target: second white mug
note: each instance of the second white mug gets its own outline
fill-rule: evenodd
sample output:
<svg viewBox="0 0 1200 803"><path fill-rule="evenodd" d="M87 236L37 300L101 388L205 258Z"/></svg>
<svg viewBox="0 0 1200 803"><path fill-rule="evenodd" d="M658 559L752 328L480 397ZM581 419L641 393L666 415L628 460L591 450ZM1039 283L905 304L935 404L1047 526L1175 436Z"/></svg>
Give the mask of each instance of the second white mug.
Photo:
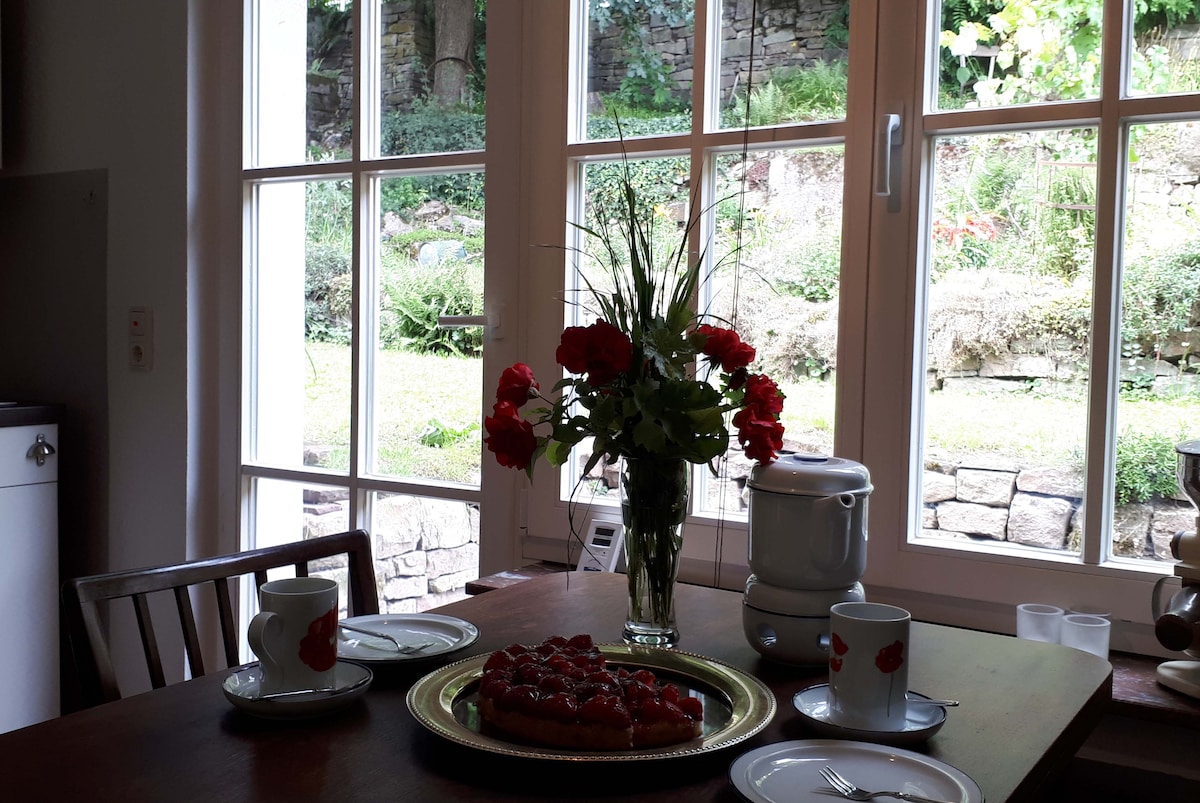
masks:
<svg viewBox="0 0 1200 803"><path fill-rule="evenodd" d="M908 653L911 613L899 607L873 602L842 602L830 607L830 689L829 714L831 721L844 727L878 731L894 731L902 729L907 721Z"/></svg>

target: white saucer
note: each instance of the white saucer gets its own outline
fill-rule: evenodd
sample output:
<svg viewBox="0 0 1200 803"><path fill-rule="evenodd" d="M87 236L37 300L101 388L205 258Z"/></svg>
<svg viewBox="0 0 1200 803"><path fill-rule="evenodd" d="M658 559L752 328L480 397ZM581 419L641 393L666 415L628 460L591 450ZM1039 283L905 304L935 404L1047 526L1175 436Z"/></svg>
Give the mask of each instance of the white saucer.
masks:
<svg viewBox="0 0 1200 803"><path fill-rule="evenodd" d="M479 636L479 630L474 624L456 617L430 613L366 615L344 619L349 624L388 635L403 645L430 644L419 651L401 655L389 641L339 628L337 648L339 658L364 663L399 663L439 656L459 650L475 642Z"/></svg>
<svg viewBox="0 0 1200 803"><path fill-rule="evenodd" d="M369 668L354 663L338 660L335 669L335 686L334 690L305 692L292 695L260 699L261 687L261 669L259 663L238 669L224 680L222 688L226 698L236 707L256 716L274 719L288 719L320 716L345 707L367 691L374 675Z"/></svg>
<svg viewBox="0 0 1200 803"><path fill-rule="evenodd" d="M893 731L879 731L850 728L836 724L830 720L828 699L829 693L829 684L818 684L798 692L793 698L793 704L815 732L826 737L896 745L921 743L934 735L946 721L947 715L945 707L925 704L912 704L908 706L906 723L902 729ZM925 699L931 698L909 690L909 697Z"/></svg>
<svg viewBox="0 0 1200 803"><path fill-rule="evenodd" d="M729 772L730 781L740 795L753 803L827 803L840 799L818 773L823 766L830 765L862 788L897 790L951 803L984 803L984 795L976 782L957 768L928 756L895 747L851 741L816 739L772 743L745 753L732 762Z"/></svg>

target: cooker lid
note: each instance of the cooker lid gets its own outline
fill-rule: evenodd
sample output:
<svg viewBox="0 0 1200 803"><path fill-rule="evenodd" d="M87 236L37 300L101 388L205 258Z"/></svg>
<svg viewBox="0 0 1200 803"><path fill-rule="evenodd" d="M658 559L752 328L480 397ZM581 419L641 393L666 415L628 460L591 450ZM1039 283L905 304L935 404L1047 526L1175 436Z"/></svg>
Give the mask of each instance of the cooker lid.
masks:
<svg viewBox="0 0 1200 803"><path fill-rule="evenodd" d="M830 496L844 493L867 494L872 490L869 473L865 466L857 462L842 458L813 454L791 453L781 453L776 461L767 465L757 465L752 469L748 484L751 489L778 493L813 496Z"/></svg>

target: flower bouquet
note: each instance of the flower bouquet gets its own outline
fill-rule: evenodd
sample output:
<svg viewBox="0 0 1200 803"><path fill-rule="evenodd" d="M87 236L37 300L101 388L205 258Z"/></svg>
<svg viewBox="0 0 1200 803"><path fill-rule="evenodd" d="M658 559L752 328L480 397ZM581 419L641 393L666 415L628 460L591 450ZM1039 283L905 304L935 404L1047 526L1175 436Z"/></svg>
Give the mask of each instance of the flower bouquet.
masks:
<svg viewBox="0 0 1200 803"><path fill-rule="evenodd" d="M583 473L588 474L602 458L613 464L621 463L621 498L631 605L624 638L630 642L672 645L676 640L673 590L679 566L683 521L688 512L689 464L708 464L713 471L731 444L727 419L731 415L738 442L749 458L768 464L782 447L783 427L779 420L785 398L771 378L748 370L757 353L732 327L703 322L690 306L699 284L702 259L688 260L687 240L698 220L690 219L677 242L661 259L656 252L655 213L640 203L626 168L614 221L576 227L600 244L598 260L611 290L602 290L581 273L588 301L578 301L596 323L564 329L555 357L566 373L546 396L529 366L519 362L502 372L492 416L485 417L486 444L502 465L531 473L539 457L558 467L568 460L573 448L590 438L590 452Z"/></svg>

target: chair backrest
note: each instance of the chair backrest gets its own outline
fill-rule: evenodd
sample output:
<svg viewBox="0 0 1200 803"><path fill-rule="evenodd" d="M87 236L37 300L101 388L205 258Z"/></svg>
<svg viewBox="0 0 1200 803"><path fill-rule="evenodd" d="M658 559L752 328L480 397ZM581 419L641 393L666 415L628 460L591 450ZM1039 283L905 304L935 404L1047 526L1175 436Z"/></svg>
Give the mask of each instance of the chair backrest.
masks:
<svg viewBox="0 0 1200 803"><path fill-rule="evenodd" d="M150 611L149 595L156 592L173 592L191 674L199 677L206 672L194 617L190 587L213 584L227 667L239 665L238 625L233 612L230 582L252 573L256 589L268 580L267 570L292 566L296 576L309 576L309 561L347 555L348 615L378 614L379 610L370 536L362 529L280 545L172 565L123 571L73 579L63 585L63 602L71 645L79 671L83 701L87 706L115 700L121 697L98 605L99 601L131 598L153 688L166 686L162 660Z"/></svg>

